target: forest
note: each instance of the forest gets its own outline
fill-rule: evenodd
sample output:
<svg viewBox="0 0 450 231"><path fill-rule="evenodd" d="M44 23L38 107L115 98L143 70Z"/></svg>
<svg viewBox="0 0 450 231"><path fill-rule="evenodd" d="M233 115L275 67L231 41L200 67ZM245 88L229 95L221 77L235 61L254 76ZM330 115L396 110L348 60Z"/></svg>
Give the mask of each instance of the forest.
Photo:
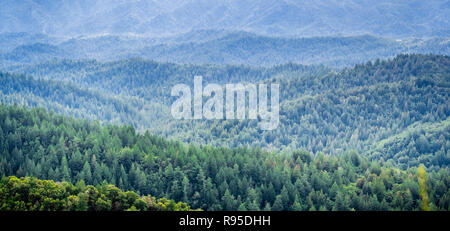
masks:
<svg viewBox="0 0 450 231"><path fill-rule="evenodd" d="M339 155L354 150L371 160L375 159L389 162L403 169L423 164L430 169L448 168L450 161L449 146L449 131L450 57L441 55L414 55L397 55L394 59L371 61L338 71L322 66L307 66L296 64L285 64L269 68L240 66L196 65L181 65L134 59L110 62L61 60L34 65L13 66L8 71L25 74L0 73L0 100L6 104L18 104L30 107L43 107L63 115L98 121L102 124L132 124L139 133L147 132L188 143L205 144L232 148L256 146L269 151L290 152L301 149L314 153L321 152L328 155ZM202 75L205 83L227 83L240 81L244 83L268 83L275 82L280 84L280 126L272 131L261 131L254 120L174 120L170 114L170 104L177 98L169 96L172 83L191 84L194 75Z"/></svg>
<svg viewBox="0 0 450 231"><path fill-rule="evenodd" d="M189 211L225 211L450 211L450 8L450 0L376 0L372 1L336 0L94 0L60 1L38 0L14 1L2 1L0 17L0 211L91 211L98 222L98 211ZM230 90L234 86L257 86L244 91ZM173 225L158 219L162 212L151 218L167 227ZM283 213L283 219L297 223L298 212L290 218ZM386 216L403 225L398 216ZM263 126L268 120L276 128ZM301 213L313 216L325 213ZM436 213L424 213L434 218Z"/></svg>
<svg viewBox="0 0 450 231"><path fill-rule="evenodd" d="M349 36L336 35L332 36L297 37L281 37L277 35L264 35L249 32L205 29L190 31L182 34L151 37L144 36L114 35L79 36L68 39L63 36L52 36L44 34L16 33L0 33L0 67L48 62L58 59L67 59L78 60L93 59L104 62L138 57L159 62L168 62L182 64L250 65L256 67L268 67L290 63L298 63L306 65L325 65L336 68L349 67L359 63L378 58L386 59L402 53L443 54L450 55L450 44L448 39L440 37L410 38L396 39L364 34Z"/></svg>
<svg viewBox="0 0 450 231"><path fill-rule="evenodd" d="M131 191L124 192L113 185L105 184L95 187L91 185L87 186L81 181L76 185L66 182L55 182L51 180L40 180L34 177L26 177L18 178L14 176L2 177L0 180L0 210L3 211L97 211L190 211L189 207L186 203L176 202L163 198L157 199L150 196L140 196Z"/></svg>
<svg viewBox="0 0 450 231"><path fill-rule="evenodd" d="M0 138L2 184L2 195L15 195L21 198L15 205L8 196L2 198L2 209L52 209L57 210L86 209L85 197L82 189L97 191L94 202L88 199L87 209L114 209L115 203L120 205L118 209L163 209L167 207L153 207L155 199L150 203L148 198L159 198L171 209L234 210L401 210L448 210L450 205L450 176L446 167L436 171L427 171L425 166L413 167L404 170L383 161L371 161L354 151L346 153L338 157L319 153L315 154L302 150L285 153L270 152L255 148L229 148L206 145L186 144L148 133L138 134L133 126L101 125L97 122L61 116L41 108L28 109L17 105L8 106L0 105ZM108 184L116 185L121 190L136 191L134 203L112 198L107 190L116 188ZM178 207L164 199L179 201ZM31 185L38 185L37 192L30 189ZM42 181L30 177L52 180L56 182ZM18 179L10 175L29 178Z"/></svg>

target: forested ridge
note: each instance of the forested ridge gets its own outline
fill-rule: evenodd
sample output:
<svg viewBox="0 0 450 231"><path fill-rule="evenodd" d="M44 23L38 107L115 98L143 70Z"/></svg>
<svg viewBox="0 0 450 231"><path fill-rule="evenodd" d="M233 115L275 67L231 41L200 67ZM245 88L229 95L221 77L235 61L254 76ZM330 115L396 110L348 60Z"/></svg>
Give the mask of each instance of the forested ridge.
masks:
<svg viewBox="0 0 450 231"><path fill-rule="evenodd" d="M0 75L1 101L8 104L15 103L48 108L58 113L79 118L96 119L102 123L131 124L141 133L146 131L185 142L230 147L257 146L266 150L293 151L300 148L314 153L320 152L331 155L338 155L354 150L371 159L387 161L404 169L422 164L430 169L437 170L449 167L449 124L445 122L450 114L449 104L450 62L449 56L412 54L414 55L400 55L390 60L376 60L341 70L334 70L321 66L306 66L295 64L285 64L269 68L240 66L196 65L182 65L155 62L142 59L130 59L112 62L57 60L36 65L24 65L9 68L11 72L23 73L27 76L4 73ZM263 131L259 129L255 120L216 120L186 121L174 120L170 114L170 105L176 97L170 97L170 88L176 83L191 84L194 75L203 75L204 84L212 83L222 84L241 81L245 83L280 83L280 126L272 131ZM437 128L430 130L429 125Z"/></svg>
<svg viewBox="0 0 450 231"><path fill-rule="evenodd" d="M167 34L182 33L188 31L202 29L217 29L251 31L274 36L312 36L373 34L386 37L414 37L449 36L449 30L450 24L447 19L449 6L448 1L436 0L430 0L426 2L397 0L361 1L344 0L339 2L323 0L307 1L272 1L264 0L256 2L251 0L207 1L196 0L186 1L173 0L159 1L128 1L106 0L92 0L88 2L55 2L39 1L27 2L17 1L5 2L3 13L0 17L0 32L26 32L76 37L103 34L129 34L141 36L150 35L157 37ZM39 18L33 13L40 12Z"/></svg>
<svg viewBox="0 0 450 231"><path fill-rule="evenodd" d="M363 34L356 36L298 37L265 36L258 34L240 31L214 30L197 30L177 35L158 37L147 37L119 35L102 35L70 38L50 36L41 34L13 33L0 34L0 67L7 67L12 65L33 64L52 61L56 59L69 59L76 60L95 59L99 61L115 61L134 57L138 57L154 60L158 62L168 62L182 64L250 65L256 67L270 67L291 62L305 65L318 64L327 65L333 67L350 67L356 64L379 58L387 59L401 53L428 53L450 55L450 43L447 37L413 38L395 39Z"/></svg>
<svg viewBox="0 0 450 231"><path fill-rule="evenodd" d="M346 37L319 37L297 38L267 37L243 32L234 32L221 37L207 41L176 44L164 44L146 47L135 52L140 56L160 61L166 61L178 63L190 63L203 64L207 63L222 64L244 64L258 66L271 66L291 62L303 64L322 64L334 67L348 67L358 63L377 58L391 58L398 54L406 52L411 53L417 53L449 54L450 50L448 40L437 38L418 40L409 39L401 40L386 39L367 35Z"/></svg>
<svg viewBox="0 0 450 231"><path fill-rule="evenodd" d="M18 179L13 177L1 179L2 195L13 195L17 200L16 205L9 196L2 197L2 209L76 209L76 205L85 206L86 197L97 199L99 205L88 199L87 209L112 210L115 201L124 202L118 199L111 199L110 191L119 191L107 184L117 185L120 189L136 191L140 195L151 195L157 198L166 198L187 203L190 207L208 210L420 210L428 207L433 210L448 210L450 205L449 177L448 169L424 172L425 167L421 166L422 175L416 167L403 170L382 161L370 161L354 152L349 152L338 157L299 150L288 153L269 152L253 148L220 148L209 146L187 145L177 141L171 141L149 133L137 134L133 126L101 125L97 122L64 117L41 108L29 109L23 107L0 105L0 112L0 148L2 155L0 159L0 172L5 176L31 176L43 179L72 182L75 186L68 183L55 184L48 181L40 181L33 178ZM133 193L134 202L121 209L153 209L144 197L140 199ZM421 199L427 196L430 203L424 206ZM99 193L90 194L96 189ZM188 207L179 204L183 209ZM419 184L419 176L423 183Z"/></svg>
<svg viewBox="0 0 450 231"><path fill-rule="evenodd" d="M395 165L405 168L422 164L435 169L450 166L449 143L449 125L445 122L450 114L449 102L450 96L450 60L448 56L425 55L399 55L394 60L370 62L340 71L313 77L306 75L295 78L295 71L264 82L280 82L280 124L277 129L270 131L260 131L256 125L256 121L247 120L241 121L173 121L161 129L163 134L190 142L225 145L233 147L249 145L278 150L293 150L300 148L316 153L338 154L353 150L366 154L369 150L378 149L370 152L371 158L392 161ZM402 146L392 147L392 142L380 144L390 137L401 135L407 137L408 143L404 142ZM439 129L435 130L432 135L427 130L426 124L439 124ZM393 152L397 155L388 154Z"/></svg>
<svg viewBox="0 0 450 231"><path fill-rule="evenodd" d="M96 91L80 88L71 83L41 79L35 79L30 76L8 73L0 73L0 90L1 102L7 104L12 104L16 103L26 105L30 107L43 107L61 114L93 120L107 121L111 123L128 123L137 126L137 121L139 121L144 125L148 125L145 118L140 112L140 101L125 97L117 97L113 95L102 94Z"/></svg>

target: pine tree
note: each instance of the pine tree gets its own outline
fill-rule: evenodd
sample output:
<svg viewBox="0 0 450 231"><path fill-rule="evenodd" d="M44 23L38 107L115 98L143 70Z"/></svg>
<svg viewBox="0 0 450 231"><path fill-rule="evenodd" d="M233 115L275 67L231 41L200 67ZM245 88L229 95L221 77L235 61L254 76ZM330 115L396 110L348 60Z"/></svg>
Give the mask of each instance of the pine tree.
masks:
<svg viewBox="0 0 450 231"><path fill-rule="evenodd" d="M222 197L222 201L223 209L227 211L231 211L234 210L234 206L235 202L234 196L230 194L229 190L227 189L225 192L224 196Z"/></svg>
<svg viewBox="0 0 450 231"><path fill-rule="evenodd" d="M302 211L303 209L303 208L300 202L298 195L296 195L295 198L294 202L291 208L292 211Z"/></svg>
<svg viewBox="0 0 450 231"><path fill-rule="evenodd" d="M61 163L61 180L64 181L70 182L71 180L71 176L69 171L68 162L65 155L63 155Z"/></svg>
<svg viewBox="0 0 450 231"><path fill-rule="evenodd" d="M92 184L92 175L90 166L88 162L86 161L80 174L80 179L85 180L83 181L87 183L88 184Z"/></svg>
<svg viewBox="0 0 450 231"><path fill-rule="evenodd" d="M274 203L272 206L272 210L275 211L280 211L284 210L283 204L282 197L281 195L277 195Z"/></svg>
<svg viewBox="0 0 450 231"><path fill-rule="evenodd" d="M183 200L184 202L188 202L189 201L190 193L190 184L189 179L185 176L184 175L182 183L183 195Z"/></svg>

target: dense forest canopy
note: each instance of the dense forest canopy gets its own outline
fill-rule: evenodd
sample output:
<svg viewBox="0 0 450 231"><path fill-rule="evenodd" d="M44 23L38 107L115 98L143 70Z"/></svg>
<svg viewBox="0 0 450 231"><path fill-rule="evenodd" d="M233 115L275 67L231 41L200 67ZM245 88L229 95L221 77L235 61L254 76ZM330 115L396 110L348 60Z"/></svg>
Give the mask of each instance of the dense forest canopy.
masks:
<svg viewBox="0 0 450 231"><path fill-rule="evenodd" d="M143 195L149 194L187 203L190 207L208 210L416 210L422 209L422 198L418 171L415 167L401 170L394 166L378 161L370 161L354 152L350 152L338 157L298 150L283 154L255 149L242 148L232 149L207 146L187 145L177 141L170 141L156 135L138 134L132 126L117 126L113 125L101 126L95 122L64 117L40 108L30 110L22 107L1 105L0 116L5 119L0 122L0 149L2 153L0 161L0 171L4 175L27 176L83 184L97 185L100 199L107 184L113 184L124 190L132 190ZM450 205L449 176L447 168L427 173L425 178L426 192L429 199L428 206L434 210L448 210ZM66 195L79 195L80 190L64 182L59 202L52 202L54 198L46 195L52 192L44 191L43 200L48 196L50 203L59 205L55 209L73 209L66 203L72 203L72 199L64 199ZM5 208L36 209L45 204L36 204L35 199L21 199L25 204L12 205L3 200ZM26 188L36 184L48 184L53 187L60 187L47 182L40 182L32 178L19 181ZM16 178L3 178L2 185L15 184ZM107 196L103 200L107 210L114 201ZM29 191L19 191L19 197L28 197ZM17 189L4 186L7 193L13 193ZM88 209L96 209L95 205L90 204Z"/></svg>
<svg viewBox="0 0 450 231"><path fill-rule="evenodd" d="M33 177L25 177L19 178L13 176L9 177L4 177L0 179L0 210L5 211L98 211L190 211L189 207L186 203L176 202L163 198L157 199L148 195L141 197L134 192L130 191L125 192L112 185L103 184L96 187L90 185L86 186L82 180L76 185L66 182L55 182L51 180L40 180Z"/></svg>
<svg viewBox="0 0 450 231"><path fill-rule="evenodd" d="M307 66L295 64L286 64L268 68L240 66L198 65L181 65L134 59L110 62L62 60L27 66L19 66L9 69L15 72L23 72L27 76L4 73L0 74L0 86L1 102L9 104L14 103L47 108L64 115L116 124L132 124L141 134L148 129L152 133L190 143L232 147L255 146L268 150L292 151L300 148L314 153L321 152L332 156L355 150L370 158L388 161L404 169L422 164L431 169L447 168L450 162L449 151L449 131L450 57L440 55L417 55L399 55L391 60L378 60L337 71L321 66ZM193 75L202 75L205 83L217 83L222 84L241 81L245 83L270 83L275 82L280 84L280 126L272 131L261 131L254 120L208 120L194 121L174 120L170 114L170 106L175 98L170 96L170 90L174 83L192 84Z"/></svg>

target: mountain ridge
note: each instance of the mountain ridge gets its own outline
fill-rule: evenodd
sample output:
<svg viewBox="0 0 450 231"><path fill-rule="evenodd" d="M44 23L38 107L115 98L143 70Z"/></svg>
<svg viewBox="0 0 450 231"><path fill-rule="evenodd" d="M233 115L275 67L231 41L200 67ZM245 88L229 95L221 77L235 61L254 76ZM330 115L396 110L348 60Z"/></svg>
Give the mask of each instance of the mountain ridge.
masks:
<svg viewBox="0 0 450 231"><path fill-rule="evenodd" d="M379 58L391 58L400 53L419 53L450 54L450 42L449 38L409 39L391 39L367 35L336 37L295 37L267 36L241 31L209 30L200 30L169 37L151 37L104 35L93 37L81 37L65 39L57 37L43 37L39 34L35 35L20 33L0 35L0 43L5 45L5 51L0 53L0 58L3 67L19 64L45 62L52 59L96 59L100 61L119 60L129 58L141 58L150 59L161 62L173 62L181 64L218 64L222 65L231 64L236 65L241 64L268 67L288 63L311 64L321 64L340 68ZM34 48L38 46L47 47L47 50Z"/></svg>
<svg viewBox="0 0 450 231"><path fill-rule="evenodd" d="M139 34L162 35L177 34L198 29L223 29L242 30L269 35L325 36L369 34L390 37L411 37L450 36L448 15L450 10L448 1L436 0L424 2L417 0L413 1L399 0L358 1L350 0L340 1L318 0L300 1L284 0L275 2L267 0L260 1L242 0L216 1L194 0L183 1L171 0L162 2L149 0L141 1L123 1L113 0L79 1L75 2L67 1L54 2L29 0L22 2L5 0L0 19L0 32L33 32L57 35L65 35L109 33L119 34L132 32Z"/></svg>

